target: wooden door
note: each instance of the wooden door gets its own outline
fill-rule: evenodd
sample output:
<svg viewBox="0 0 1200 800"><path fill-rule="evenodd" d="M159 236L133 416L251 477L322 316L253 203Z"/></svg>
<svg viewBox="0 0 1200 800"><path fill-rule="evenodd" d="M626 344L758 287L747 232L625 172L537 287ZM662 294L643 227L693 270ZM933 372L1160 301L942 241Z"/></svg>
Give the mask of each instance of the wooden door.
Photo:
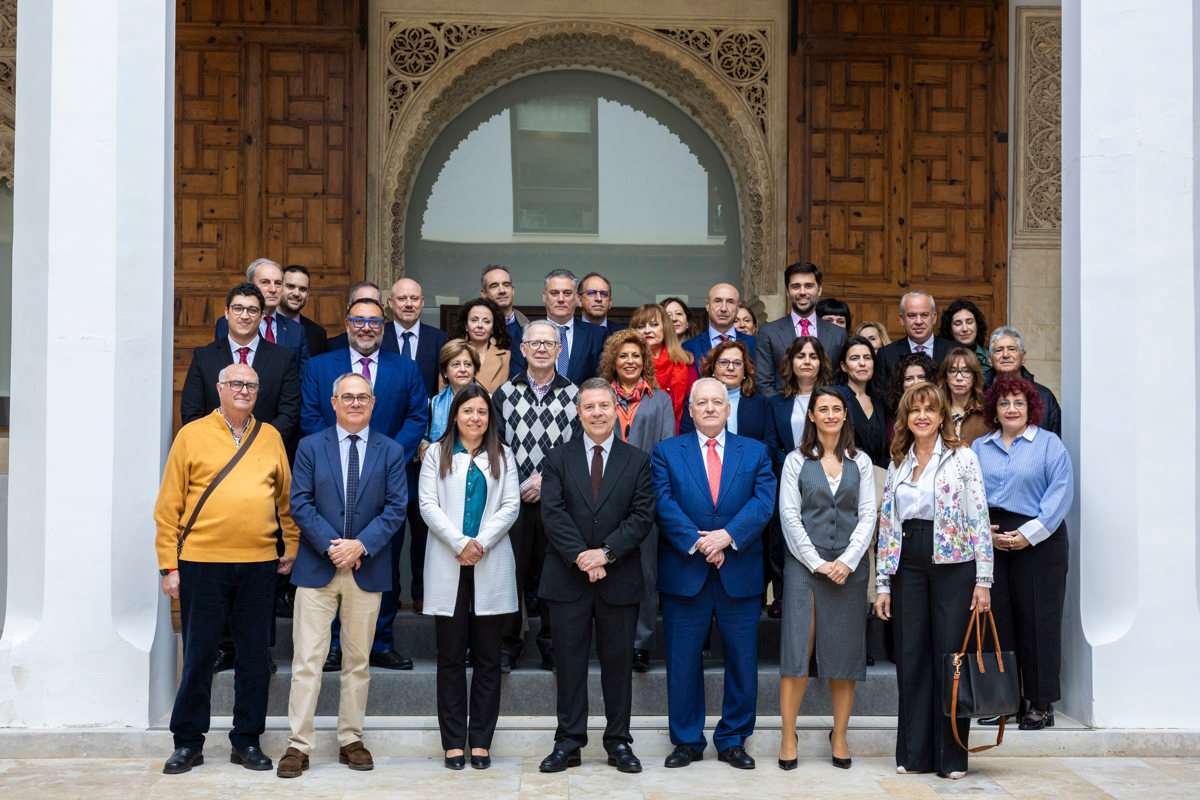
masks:
<svg viewBox="0 0 1200 800"><path fill-rule="evenodd" d="M824 295L844 299L852 306L855 320L883 320L894 335L900 332L896 302L905 291L920 289L933 293L941 310L958 297L974 300L993 327L1007 319L1007 2L979 0L796 0L797 46L789 62L789 261L811 260L825 271Z"/></svg>
<svg viewBox="0 0 1200 800"><path fill-rule="evenodd" d="M312 293L305 314L334 329L342 316L348 286L365 275L366 91L366 54L359 0L177 0L175 195L175 389L177 398L194 348L209 341L228 288L244 279L245 266L256 257L268 257L284 265L301 264L310 269Z"/></svg>

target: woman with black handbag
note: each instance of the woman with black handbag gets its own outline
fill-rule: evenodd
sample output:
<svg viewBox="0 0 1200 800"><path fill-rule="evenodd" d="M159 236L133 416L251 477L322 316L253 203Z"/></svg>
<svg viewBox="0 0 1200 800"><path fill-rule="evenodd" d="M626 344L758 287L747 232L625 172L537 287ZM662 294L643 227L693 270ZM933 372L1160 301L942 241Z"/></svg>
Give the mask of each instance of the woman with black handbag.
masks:
<svg viewBox="0 0 1200 800"><path fill-rule="evenodd" d="M1054 725L1053 703L1060 698L1060 674L1062 623L1069 555L1069 544L1064 520L1073 502L1073 471L1070 457L1058 436L1037 426L1043 412L1041 397L1033 383L1015 376L1000 376L990 386L985 399L986 417L999 427L971 444L981 465L987 493L995 553L993 605L1002 648L1015 650L1021 676L1023 713L1019 726L1021 730L1037 730Z"/></svg>
<svg viewBox="0 0 1200 800"><path fill-rule="evenodd" d="M883 620L893 619L899 696L896 760L898 774L935 771L942 778L959 779L967 775L967 751L956 743L951 719L942 711L947 688L942 666L945 654L958 652L973 609L990 610L993 559L991 533L983 480L976 455L955 436L946 398L936 386L920 382L905 391L898 404L888 472L883 491L878 540L876 613ZM969 719L956 721L963 742L969 735Z"/></svg>

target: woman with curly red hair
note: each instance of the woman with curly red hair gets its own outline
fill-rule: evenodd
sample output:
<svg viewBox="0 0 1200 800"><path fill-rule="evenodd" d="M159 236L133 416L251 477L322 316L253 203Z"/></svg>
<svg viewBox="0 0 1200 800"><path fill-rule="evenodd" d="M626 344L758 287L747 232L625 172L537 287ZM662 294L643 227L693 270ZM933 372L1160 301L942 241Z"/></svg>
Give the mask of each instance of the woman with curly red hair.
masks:
<svg viewBox="0 0 1200 800"><path fill-rule="evenodd" d="M1019 722L1023 731L1054 726L1053 703L1059 699L1062 621L1069 556L1069 543L1064 521L1073 501L1073 470L1069 454L1058 436L1039 426L1045 407L1035 384L1019 376L1000 374L985 395L985 416L996 428L970 445L980 461L988 500L994 555L992 604L1003 647L1017 652L1025 710Z"/></svg>

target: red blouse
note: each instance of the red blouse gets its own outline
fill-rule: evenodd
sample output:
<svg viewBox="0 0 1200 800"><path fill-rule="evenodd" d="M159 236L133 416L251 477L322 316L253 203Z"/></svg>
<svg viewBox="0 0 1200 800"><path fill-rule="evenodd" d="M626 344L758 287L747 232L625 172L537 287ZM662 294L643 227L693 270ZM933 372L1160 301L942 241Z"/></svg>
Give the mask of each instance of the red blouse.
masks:
<svg viewBox="0 0 1200 800"><path fill-rule="evenodd" d="M669 351L663 346L654 360L655 371L658 384L671 396L674 411L677 433L691 387L697 378L697 374L693 365L670 361Z"/></svg>

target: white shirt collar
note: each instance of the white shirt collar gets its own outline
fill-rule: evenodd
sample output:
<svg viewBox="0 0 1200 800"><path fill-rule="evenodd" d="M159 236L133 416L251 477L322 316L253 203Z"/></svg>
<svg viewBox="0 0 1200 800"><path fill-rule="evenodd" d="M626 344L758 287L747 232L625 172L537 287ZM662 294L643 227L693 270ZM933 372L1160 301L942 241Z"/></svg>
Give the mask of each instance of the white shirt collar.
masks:
<svg viewBox="0 0 1200 800"><path fill-rule="evenodd" d="M603 451L603 455L607 457L611 453L611 449L615 438L615 428L604 441L599 444ZM593 448L598 444L592 438L585 433L584 438L586 449L589 454L595 451Z"/></svg>
<svg viewBox="0 0 1200 800"><path fill-rule="evenodd" d="M344 442L351 434L339 425L335 424L336 431L339 444ZM356 433L364 444L365 444L369 436L369 426Z"/></svg>
<svg viewBox="0 0 1200 800"><path fill-rule="evenodd" d="M708 329L708 336L710 342L723 335L727 337L732 341L738 338L736 327L731 327L728 331L723 334L714 327L710 325Z"/></svg>
<svg viewBox="0 0 1200 800"><path fill-rule="evenodd" d="M545 319L557 328L563 328L570 332L573 330L573 326L575 322L574 316L564 323L559 323L548 317Z"/></svg>
<svg viewBox="0 0 1200 800"><path fill-rule="evenodd" d="M414 343L419 337L419 333L420 321L415 322L411 328L405 328L400 321L394 319L393 323L397 336L398 342L403 346L403 335L406 333L412 333Z"/></svg>
<svg viewBox="0 0 1200 800"><path fill-rule="evenodd" d="M1033 424L1027 424L1026 428L1018 438L1022 438L1032 443L1034 441L1039 428ZM996 441L1001 440L1002 431L998 429L987 433L983 438L983 442Z"/></svg>
<svg viewBox="0 0 1200 800"><path fill-rule="evenodd" d="M931 335L925 342L920 344L908 337L906 339L910 348L910 352L917 352L917 348L928 348L930 355L933 351L934 337Z"/></svg>
<svg viewBox="0 0 1200 800"><path fill-rule="evenodd" d="M800 327L800 321L804 319L808 320L810 324L811 335L814 335L817 328L818 319L814 309L809 315L802 317L796 313L794 308L791 313L791 317L794 330L795 329Z"/></svg>
<svg viewBox="0 0 1200 800"><path fill-rule="evenodd" d="M940 433L937 437L933 451L931 460L935 461L939 460L946 448ZM915 444L915 440L908 451L907 460L914 464L916 463Z"/></svg>
<svg viewBox="0 0 1200 800"><path fill-rule="evenodd" d="M716 440L719 448L723 449L725 445L726 433L725 428L715 437L709 437L697 429L696 432L700 446L702 451L707 447L706 443L711 438Z"/></svg>
<svg viewBox="0 0 1200 800"><path fill-rule="evenodd" d="M245 345L240 345L229 336L228 341L233 355L236 361L237 359L237 354L239 349L243 347L248 347L250 352L249 354L251 357L255 355L260 341L260 336L256 335L250 342Z"/></svg>

